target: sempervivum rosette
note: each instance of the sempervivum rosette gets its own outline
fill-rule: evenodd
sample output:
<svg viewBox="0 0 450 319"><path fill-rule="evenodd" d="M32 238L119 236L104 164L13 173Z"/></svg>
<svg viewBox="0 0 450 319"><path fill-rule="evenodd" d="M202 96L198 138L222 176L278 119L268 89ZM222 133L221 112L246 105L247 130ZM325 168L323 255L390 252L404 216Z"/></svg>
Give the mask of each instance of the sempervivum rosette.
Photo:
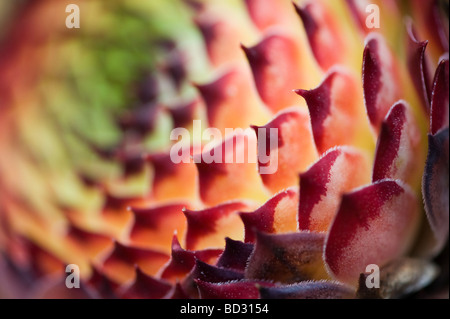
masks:
<svg viewBox="0 0 450 319"><path fill-rule="evenodd" d="M75 127L70 131L77 143L96 155L88 166L85 157L69 167L78 180L77 189L60 190L52 169L38 177L31 172L48 158L17 151L11 130L27 130L20 119L30 115L29 99L19 98L10 80L21 69L14 69L0 77L10 111L4 113L16 125L2 126L0 141L12 153L0 162L2 267L0 274L6 275L12 291L35 285L36 297L174 298L396 298L419 292L418 296L445 296L448 283L448 183L448 19L445 1L304 1L298 2L272 0L197 1L184 1L181 11L169 10L172 15L190 12L193 23L177 21L192 38L175 37L171 42L165 34L158 34L160 40L152 42L157 62L146 66L156 70L141 81L137 91L138 100L128 110L103 112L101 116L114 118L118 132L109 144L86 133L87 127ZM51 189L41 197L29 195L32 187L14 183L13 158L24 165L19 173L39 181L33 184ZM81 271L81 289L66 289L64 269L66 264L78 264ZM372 269L379 269L380 288L371 288ZM182 140L173 141L172 128L182 129ZM89 102L96 104L101 92L91 91ZM52 137L69 121L59 119ZM214 130L199 134L198 124ZM29 81L18 81L29 93ZM237 154L246 154L240 162Z"/></svg>

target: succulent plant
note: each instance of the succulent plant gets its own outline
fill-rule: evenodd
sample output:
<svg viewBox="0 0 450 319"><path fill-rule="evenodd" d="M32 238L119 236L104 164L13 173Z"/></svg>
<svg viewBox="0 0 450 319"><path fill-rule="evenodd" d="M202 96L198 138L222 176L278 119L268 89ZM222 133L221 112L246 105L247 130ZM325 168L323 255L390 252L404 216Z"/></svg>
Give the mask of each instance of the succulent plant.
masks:
<svg viewBox="0 0 450 319"><path fill-rule="evenodd" d="M66 29L64 4L55 0L22 2L15 19L0 40L0 238L0 297L63 298L344 298L448 297L448 134L449 98L447 1L419 1L292 1L268 0L77 1L82 11L81 29ZM66 265L78 265L81 278L80 290L66 287ZM172 138L174 128L181 128L195 139L187 141ZM198 132L198 124L215 131L214 139ZM379 269L379 287L371 287L372 269ZM262 169L276 163L276 170L264 175ZM261 129L276 132L274 136L259 135ZM238 153L248 154L240 163Z"/></svg>

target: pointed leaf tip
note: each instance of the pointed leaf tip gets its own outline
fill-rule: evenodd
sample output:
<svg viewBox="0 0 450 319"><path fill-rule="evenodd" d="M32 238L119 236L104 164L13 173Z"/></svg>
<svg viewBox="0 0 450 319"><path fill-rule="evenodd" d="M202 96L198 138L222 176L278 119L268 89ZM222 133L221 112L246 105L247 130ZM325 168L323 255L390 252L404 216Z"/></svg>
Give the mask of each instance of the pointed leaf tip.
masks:
<svg viewBox="0 0 450 319"><path fill-rule="evenodd" d="M267 35L261 42L250 48L244 50L250 65L255 83L260 96L264 103L274 112L276 112L288 107L301 104L301 103L291 91L292 89L311 86L318 76L318 73L313 64L308 62L306 54L289 35L280 32ZM297 71L302 69L303 72Z"/></svg>
<svg viewBox="0 0 450 319"><path fill-rule="evenodd" d="M407 49L407 64L409 73L422 105L425 114L429 114L430 105L431 89L430 90L431 82L425 52L428 44L428 40L422 41L417 40L416 34L412 22L408 20L407 25L408 46Z"/></svg>
<svg viewBox="0 0 450 319"><path fill-rule="evenodd" d="M441 59L435 73L432 90L431 101L431 105L430 116L431 120L430 129L432 135L436 134L439 130L449 126L449 61L448 54L446 54Z"/></svg>
<svg viewBox="0 0 450 319"><path fill-rule="evenodd" d="M366 40L366 44L363 55L363 64L362 75L364 99L368 117L376 134L378 134L382 122L392 105L401 98L402 89L399 85L400 82L398 66L393 55L384 39L379 34L371 33Z"/></svg>
<svg viewBox="0 0 450 319"><path fill-rule="evenodd" d="M252 212L242 212L238 214L244 223L245 231L245 242L254 242L256 233L258 231L269 233L283 233L296 231L296 219L298 200L298 191L294 188L290 188L275 195L260 207Z"/></svg>
<svg viewBox="0 0 450 319"><path fill-rule="evenodd" d="M311 119L311 125L315 143L320 154L335 146L342 145L351 145L367 147L372 139L367 121L367 116L363 109L363 93L361 87L360 81L354 73L349 69L336 66L329 70L321 84L317 87L311 90L296 90L296 93L305 99ZM362 145L357 145L357 140L366 135L368 142L360 143Z"/></svg>
<svg viewBox="0 0 450 319"><path fill-rule="evenodd" d="M225 248L222 254L219 258L217 262L217 266L220 267L242 272L244 272L246 266L251 253L252 253L254 246L253 244L233 240L227 237L225 240L226 243Z"/></svg>
<svg viewBox="0 0 450 319"><path fill-rule="evenodd" d="M425 158L422 154L421 133L412 113L409 105L404 101L399 101L393 105L382 124L377 146L376 151L372 180L375 182L386 178L399 179L406 182L414 188L420 184L421 176L420 176Z"/></svg>

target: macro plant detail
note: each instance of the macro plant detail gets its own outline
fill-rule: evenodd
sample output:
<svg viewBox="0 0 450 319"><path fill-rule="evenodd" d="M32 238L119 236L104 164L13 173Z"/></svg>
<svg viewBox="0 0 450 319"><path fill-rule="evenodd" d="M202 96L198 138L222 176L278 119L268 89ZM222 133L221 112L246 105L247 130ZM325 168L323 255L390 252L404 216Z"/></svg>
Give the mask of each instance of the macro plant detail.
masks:
<svg viewBox="0 0 450 319"><path fill-rule="evenodd" d="M448 250L449 214L448 193L449 143L448 0L333 1L241 0L101 1L78 1L82 21L78 29L65 28L65 5L56 0L23 1L0 40L0 297L55 298L201 298L212 299L295 298L448 298ZM65 268L68 264L80 267L80 288L67 288ZM370 265L380 267L380 288L368 287ZM379 24L366 22L374 4L379 10ZM195 138L173 139L175 128ZM197 122L209 133L201 135Z"/></svg>

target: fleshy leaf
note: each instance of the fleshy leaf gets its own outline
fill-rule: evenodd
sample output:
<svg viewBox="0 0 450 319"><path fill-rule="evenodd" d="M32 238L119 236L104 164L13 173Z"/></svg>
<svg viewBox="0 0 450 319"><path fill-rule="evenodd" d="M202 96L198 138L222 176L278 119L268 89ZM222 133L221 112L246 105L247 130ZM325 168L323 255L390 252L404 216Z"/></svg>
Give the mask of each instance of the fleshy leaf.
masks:
<svg viewBox="0 0 450 319"><path fill-rule="evenodd" d="M352 38L352 34L348 32L346 28L342 26L343 22L338 20L334 13L335 8L325 1L309 1L303 6L294 5L297 13L301 19L309 41L310 46L317 61L324 71L326 71L335 64L346 64L351 61L356 56L352 53L356 50L355 44L358 43L357 38Z"/></svg>
<svg viewBox="0 0 450 319"><path fill-rule="evenodd" d="M226 128L246 128L253 124L261 124L269 119L269 114L258 98L257 93L252 83L252 77L248 70L241 67L234 67L227 70L216 79L208 84L196 85L206 106L209 125L220 130L221 134L225 136Z"/></svg>
<svg viewBox="0 0 450 319"><path fill-rule="evenodd" d="M431 1L411 0L412 8L412 16L417 26L417 30L419 34L420 38L427 39L430 41L430 51L432 58L436 61L443 52L448 52L449 48L449 33L448 26L449 20L447 12L448 10L448 3L444 1L433 0Z"/></svg>
<svg viewBox="0 0 450 319"><path fill-rule="evenodd" d="M176 232L179 236L184 237L186 226L186 221L182 211L190 205L182 204L170 204L161 206L149 208L131 208L134 215L134 222L130 234L130 238L133 244L145 247L157 249L164 252L170 253L173 233Z"/></svg>
<svg viewBox="0 0 450 319"><path fill-rule="evenodd" d="M119 283L123 283L133 278L135 271L135 265L138 265L140 269L149 275L155 275L162 266L169 260L169 256L158 251L140 248L126 246L117 242L116 242L113 250L103 263L102 271L111 279Z"/></svg>
<svg viewBox="0 0 450 319"><path fill-rule="evenodd" d="M121 197L113 195L108 192L104 193L103 213L108 213L109 211L116 212L119 214L124 211L126 211L128 206L132 205L138 201L139 201L139 197Z"/></svg>
<svg viewBox="0 0 450 319"><path fill-rule="evenodd" d="M337 211L342 194L362 185L366 184L370 182L370 165L364 155L355 149L348 147L338 147L327 152L313 165L304 173L300 174L300 192L298 220L300 230L323 231L328 231L331 223Z"/></svg>
<svg viewBox="0 0 450 319"><path fill-rule="evenodd" d="M171 288L170 284L166 282L152 277L147 275L140 270L139 267L136 267L136 276L134 282L122 293L121 298L128 299L155 299L162 298Z"/></svg>
<svg viewBox="0 0 450 319"><path fill-rule="evenodd" d="M298 190L295 188L290 188L277 194L253 212L242 212L239 214L244 224L245 230L245 242L254 242L256 233L256 231L260 231L268 233L283 233L297 231L297 222Z"/></svg>
<svg viewBox="0 0 450 319"><path fill-rule="evenodd" d="M421 41L417 40L415 31L411 22L409 22L407 26L408 35L407 62L409 73L426 115L429 114L431 90L430 86L431 82L425 52L428 42L429 41Z"/></svg>
<svg viewBox="0 0 450 319"><path fill-rule="evenodd" d="M224 268L213 266L198 260L196 260L196 265L192 272L192 275L195 280L200 280L205 282L216 283L231 281L236 280L240 280L244 278L244 274L240 272L236 272L236 271Z"/></svg>
<svg viewBox="0 0 450 319"><path fill-rule="evenodd" d="M102 218L105 223L119 236L122 231L124 226L127 225L131 221L133 217L132 213L127 208L131 206L139 207L142 203L142 199L135 197L120 197L112 195L106 192L102 211ZM70 217L76 220L80 214L74 214Z"/></svg>
<svg viewBox="0 0 450 319"><path fill-rule="evenodd" d="M352 288L338 282L328 281L306 281L290 285L266 288L261 286L260 291L261 299L353 299L355 296L355 292Z"/></svg>
<svg viewBox="0 0 450 319"><path fill-rule="evenodd" d="M367 277L371 274L361 274L359 282L359 286L357 294L358 298L367 299L394 299L404 297L425 287L435 279L439 271L437 266L427 261L423 260L407 258L401 258L403 259L396 260L380 269L380 277L379 288L368 288L366 283L372 279Z"/></svg>
<svg viewBox="0 0 450 319"><path fill-rule="evenodd" d="M257 232L255 247L247 266L245 273L246 278L273 281L288 284L295 283L301 281L317 279L329 279L324 266L322 257L325 234L320 233L306 232L293 233L276 235Z"/></svg>
<svg viewBox="0 0 450 319"><path fill-rule="evenodd" d="M430 254L434 255L440 252L441 250L448 241L449 227L449 197L448 193L449 189L449 128L440 130L436 135L429 134L428 138L429 142L429 150L422 182L422 191L425 209L431 228L433 231L436 242L435 246Z"/></svg>
<svg viewBox="0 0 450 319"><path fill-rule="evenodd" d="M388 263L408 252L411 247L416 234L420 220L419 202L411 190L397 181L385 179L347 194L343 195L340 207L332 224L326 240L324 257L329 270L338 280L356 286L360 273L365 272L367 266L373 264L383 267Z"/></svg>
<svg viewBox="0 0 450 319"><path fill-rule="evenodd" d="M296 42L287 35L280 33L271 33L255 46L250 48L242 47L249 61L257 89L261 98L268 107L274 112L295 105L303 105L292 92L293 89L301 87L309 87L317 82L318 72L315 68L314 64L309 62L307 55L297 46Z"/></svg>
<svg viewBox="0 0 450 319"><path fill-rule="evenodd" d="M254 246L253 244L233 240L227 237L224 242L226 242L224 251L219 258L217 262L217 266L220 267L242 272L244 272L246 266L251 253L252 253Z"/></svg>
<svg viewBox="0 0 450 319"><path fill-rule="evenodd" d="M237 212L241 210L245 210L249 208L246 204L239 202L230 202L212 207L202 210L195 211L187 210L183 210L187 220L186 248L190 250L195 250L214 247L224 247L225 243L224 238L227 236L233 239L239 240L243 239L244 231L244 227Z"/></svg>
<svg viewBox="0 0 450 319"><path fill-rule="evenodd" d="M181 199L195 199L198 195L198 186L197 182L198 174L196 166L190 159L185 164L183 161L177 164L172 161L169 154L152 154L145 157L152 165L154 174L152 183L151 194L154 201L163 201ZM187 157L191 152L186 151L182 154ZM185 186L181 188L176 186L181 184ZM182 160L186 160L183 157Z"/></svg>
<svg viewBox="0 0 450 319"><path fill-rule="evenodd" d="M97 269L97 267L92 267L92 274L88 281L87 280L87 285L91 286L98 293L101 298L108 299L114 299L118 298L117 292L119 285L110 279L104 274Z"/></svg>
<svg viewBox="0 0 450 319"><path fill-rule="evenodd" d="M363 96L360 81L348 70L341 67L337 67L330 70L321 84L316 88L312 90L296 90L296 92L306 100L311 118L312 129L315 143L320 154L324 153L327 149L340 145L356 145L371 149L373 144L370 129L363 106Z"/></svg>
<svg viewBox="0 0 450 319"><path fill-rule="evenodd" d="M408 105L405 101L400 101L393 105L382 124L377 146L372 178L373 182L387 178L394 179L399 179L406 182L413 187L420 185L421 173L425 158L422 156L421 133Z"/></svg>
<svg viewBox="0 0 450 319"><path fill-rule="evenodd" d="M298 185L298 173L303 171L313 162L318 158L317 152L312 135L309 116L305 110L297 109L291 109L280 112L272 121L261 127L254 127L258 140L258 163L261 176L264 184L272 193L276 193L288 187ZM278 138L278 147L275 148L271 146L271 139ZM271 132L277 128L277 136L271 135ZM268 171L261 174L263 169Z"/></svg>
<svg viewBox="0 0 450 319"><path fill-rule="evenodd" d="M431 134L435 134L441 129L449 126L449 64L448 53L440 61L435 74L433 84L431 99L431 109L430 113L431 123L430 125L431 129Z"/></svg>
<svg viewBox="0 0 450 319"><path fill-rule="evenodd" d="M245 3L250 16L254 24L262 31L274 26L286 26L286 28L292 28L292 25L296 18L292 11L292 6L289 1L269 0L262 1L258 0L245 0Z"/></svg>
<svg viewBox="0 0 450 319"><path fill-rule="evenodd" d="M218 145L211 148L206 148L201 155L193 156L199 172L200 194L202 201L211 206L219 204L227 201L242 199L261 201L265 200L267 196L257 169L257 144L256 137L253 131L249 131L248 134L244 130L244 133L237 132ZM205 161L206 157L210 163Z"/></svg>
<svg viewBox="0 0 450 319"><path fill-rule="evenodd" d="M184 250L181 246L176 236L173 237L171 258L169 262L162 268L161 273L161 278L168 280L172 282L183 279L193 268L196 260L200 260L207 263L211 263L215 262L218 257L222 252L222 250L214 249L209 249L198 251L194 251Z"/></svg>
<svg viewBox="0 0 450 319"><path fill-rule="evenodd" d="M200 109L200 99L195 99L189 102L180 104L173 107L168 108L167 111L171 114L174 128L180 127L184 127L186 128L191 126L193 122L197 117L198 110Z"/></svg>
<svg viewBox="0 0 450 319"><path fill-rule="evenodd" d="M82 249L84 253L87 257L92 259L98 256L99 254L107 249L112 247L113 243L110 237L105 235L84 230L74 225L70 225L69 229L67 233L67 237L80 249Z"/></svg>
<svg viewBox="0 0 450 319"><path fill-rule="evenodd" d="M399 86L400 81L398 68L396 64L395 59L384 39L379 34L371 33L366 39L366 43L363 56L363 63L362 76L365 105L369 119L377 136L382 122L391 107L396 101L400 99L402 90Z"/></svg>
<svg viewBox="0 0 450 319"><path fill-rule="evenodd" d="M206 47L209 59L212 64L217 67L230 62L231 61L238 61L242 58L242 54L239 50L240 31L237 25L231 23L229 19L225 19L212 10L208 8L195 17L195 22L202 34Z"/></svg>
<svg viewBox="0 0 450 319"><path fill-rule="evenodd" d="M251 280L246 280L234 281L222 283L212 283L204 282L200 280L196 280L201 300L202 299L259 299L259 292L258 288L261 286L272 286L274 285L266 282L255 281Z"/></svg>

